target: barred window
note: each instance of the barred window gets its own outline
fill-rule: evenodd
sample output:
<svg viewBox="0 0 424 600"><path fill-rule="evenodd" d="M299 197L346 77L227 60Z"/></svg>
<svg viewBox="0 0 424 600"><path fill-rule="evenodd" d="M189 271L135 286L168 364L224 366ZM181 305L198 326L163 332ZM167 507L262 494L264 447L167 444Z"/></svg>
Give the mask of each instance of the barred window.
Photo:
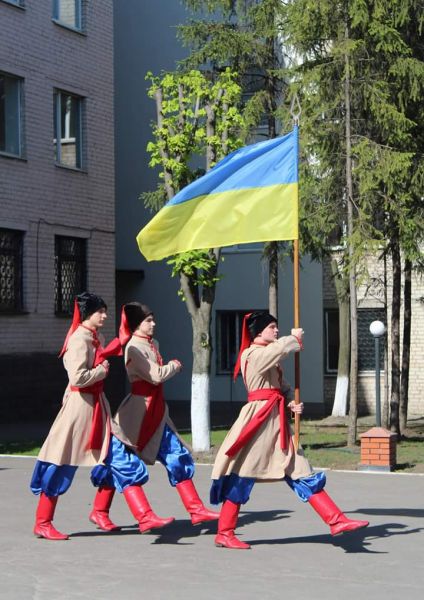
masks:
<svg viewBox="0 0 424 600"><path fill-rule="evenodd" d="M74 301L75 296L85 290L86 286L86 240L79 238L61 236L55 236L55 314L68 316L72 314Z"/></svg>
<svg viewBox="0 0 424 600"><path fill-rule="evenodd" d="M380 308L371 308L367 309L358 309L358 371L375 371L375 340L370 331L370 323L376 320L379 320L386 324L386 318L384 309ZM384 370L384 352L380 350L380 369Z"/></svg>
<svg viewBox="0 0 424 600"><path fill-rule="evenodd" d="M358 309L358 371L375 371L375 344L374 339L370 332L369 327L372 321L377 320L385 322L385 311L381 308L369 308L365 309ZM336 309L330 309L325 311L324 319L325 331L325 371L327 374L332 373L337 373L338 361L339 339L339 311ZM384 369L384 353L380 352L380 369Z"/></svg>
<svg viewBox="0 0 424 600"><path fill-rule="evenodd" d="M23 286L22 275L23 239L24 233L20 231L0 228L0 312L4 313L17 312L21 311L23 307Z"/></svg>

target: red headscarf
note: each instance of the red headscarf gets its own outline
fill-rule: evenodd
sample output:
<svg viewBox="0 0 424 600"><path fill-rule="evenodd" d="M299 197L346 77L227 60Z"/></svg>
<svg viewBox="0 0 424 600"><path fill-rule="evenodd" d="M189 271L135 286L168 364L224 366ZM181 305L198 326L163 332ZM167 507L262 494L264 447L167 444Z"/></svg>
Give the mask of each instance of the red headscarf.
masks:
<svg viewBox="0 0 424 600"><path fill-rule="evenodd" d="M242 328L242 337L239 352L233 374L233 380L235 381L240 370L241 356L244 350L250 346L251 342L251 338L248 330L247 323L248 318L250 317L252 313L249 313L244 316Z"/></svg>
<svg viewBox="0 0 424 600"><path fill-rule="evenodd" d="M121 311L121 318L119 330L119 339L121 346L125 346L131 337L132 333L129 327L127 316L125 310L125 304Z"/></svg>
<svg viewBox="0 0 424 600"><path fill-rule="evenodd" d="M66 335L62 349L59 355L59 358L63 356L67 349L68 342L70 337L81 323L81 315L78 303L76 298L74 302L74 307L73 318L72 323Z"/></svg>

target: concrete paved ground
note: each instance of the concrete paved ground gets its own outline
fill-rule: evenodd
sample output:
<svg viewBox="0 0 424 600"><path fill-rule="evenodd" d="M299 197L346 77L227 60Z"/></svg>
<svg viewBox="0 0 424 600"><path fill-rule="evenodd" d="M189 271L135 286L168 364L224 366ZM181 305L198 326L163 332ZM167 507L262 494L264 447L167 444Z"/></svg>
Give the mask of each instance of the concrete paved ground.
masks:
<svg viewBox="0 0 424 600"><path fill-rule="evenodd" d="M79 469L70 491L59 500L55 521L56 528L73 535L67 542L49 542L32 536L33 519L37 500L27 489L35 459L20 457L0 457L0 597L9 600L103 599L148 600L238 600L269 599L302 600L415 599L422 598L424 583L423 553L424 547L424 477L419 475L327 472L327 490L349 516L370 519L370 528L334 538L309 505L302 504L284 483L256 485L251 499L240 515L238 531L240 538L253 544L251 551L233 551L215 548L213 543L214 525L192 527L175 492L168 484L165 472L159 464L152 467L150 480L145 489L157 513L162 516L174 515L178 520L159 535L139 535L122 497L117 495L111 513L113 520L126 528L118 534L99 532L87 519L93 497L88 469ZM207 499L211 467L198 465L195 481L202 496Z"/></svg>

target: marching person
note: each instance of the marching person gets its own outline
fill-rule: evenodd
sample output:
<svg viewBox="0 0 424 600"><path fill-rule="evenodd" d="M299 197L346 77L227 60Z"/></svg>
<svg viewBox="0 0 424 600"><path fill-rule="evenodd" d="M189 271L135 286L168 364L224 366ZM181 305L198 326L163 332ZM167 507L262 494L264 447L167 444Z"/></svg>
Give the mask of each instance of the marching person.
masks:
<svg viewBox="0 0 424 600"><path fill-rule="evenodd" d="M125 365L131 386L131 393L123 400L114 417L116 424L120 430L120 437L134 450L147 465L153 465L157 459L166 468L169 482L177 491L194 525L218 519L219 514L206 508L199 496L192 480L195 471L193 459L190 452L178 435L175 427L169 416L168 407L163 396L163 383L181 371L182 365L176 358L164 364L156 342L153 338L156 323L152 310L145 305L137 302L131 302L123 306L119 336L122 344L125 348ZM91 477L96 481L101 481L101 468L96 466Z"/></svg>
<svg viewBox="0 0 424 600"><path fill-rule="evenodd" d="M61 353L69 379L60 410L40 451L34 470L30 486L33 493L40 496L34 529L35 536L51 540L66 540L69 536L56 530L52 522L58 497L69 489L78 466L92 466L100 462L107 464L113 473L113 487L107 486L100 489L90 519L102 529L111 530L119 529L109 520L108 511L115 487L124 494L131 510L139 522L141 532L169 524L173 519L161 519L154 514L141 487L149 479L145 464L115 436L111 420L109 404L103 392L103 384L109 370L108 356L122 354L122 349L118 339L113 340L106 348L102 348L103 338L97 331L102 328L107 317L107 306L103 299L93 293L85 292L76 297L72 324L66 337Z"/></svg>
<svg viewBox="0 0 424 600"><path fill-rule="evenodd" d="M223 503L218 524L218 531L215 541L216 546L234 549L250 549L249 545L236 538L234 531L236 527L240 506L248 501L254 483L284 480L303 502L309 502L314 509L329 526L332 536L368 526L368 521L349 520L334 503L324 490L326 480L323 472L314 473L301 448L295 450L292 432L286 417L286 407L295 413L303 413L303 403L295 404L290 386L284 379L280 362L291 352L297 352L303 349L303 329L291 329L291 335L278 338L277 319L265 311L256 311L245 316L243 323L242 341L234 373L234 380L240 369L248 394L247 402L242 408L238 418L228 433L218 452L213 469L210 499L212 504Z"/></svg>

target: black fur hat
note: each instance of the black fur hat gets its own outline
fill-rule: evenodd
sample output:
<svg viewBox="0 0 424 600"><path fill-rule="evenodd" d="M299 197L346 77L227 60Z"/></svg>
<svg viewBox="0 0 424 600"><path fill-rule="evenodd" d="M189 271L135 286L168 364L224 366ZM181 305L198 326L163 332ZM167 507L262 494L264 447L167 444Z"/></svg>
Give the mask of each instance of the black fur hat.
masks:
<svg viewBox="0 0 424 600"><path fill-rule="evenodd" d="M147 305L136 302L132 302L124 305L124 309L127 320L128 325L131 331L134 332L140 324L141 322L145 320L148 316L153 314L153 312Z"/></svg>
<svg viewBox="0 0 424 600"><path fill-rule="evenodd" d="M76 296L76 300L78 305L81 317L81 321L88 319L92 314L103 308L107 309L107 305L102 298L94 294L88 292L84 292Z"/></svg>
<svg viewBox="0 0 424 600"><path fill-rule="evenodd" d="M273 316L267 311L254 311L247 319L247 326L250 336L252 340L266 328L270 324L274 322L277 323L277 319Z"/></svg>

